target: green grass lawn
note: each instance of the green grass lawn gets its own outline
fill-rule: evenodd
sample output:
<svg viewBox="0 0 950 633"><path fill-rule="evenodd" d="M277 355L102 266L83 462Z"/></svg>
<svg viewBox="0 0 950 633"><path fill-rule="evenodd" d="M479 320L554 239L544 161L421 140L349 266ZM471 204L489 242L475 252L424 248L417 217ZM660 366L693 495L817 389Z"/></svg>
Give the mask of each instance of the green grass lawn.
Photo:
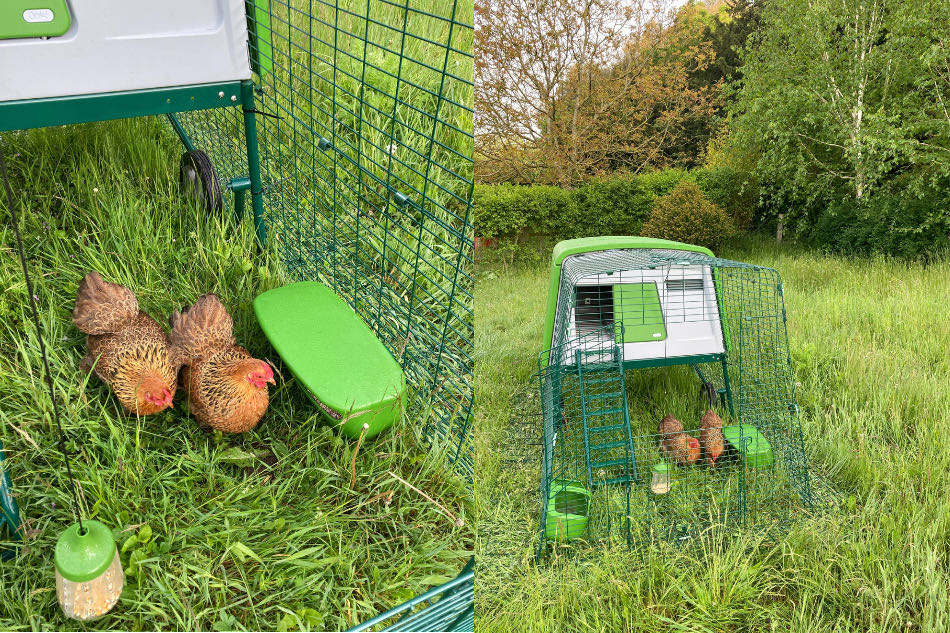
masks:
<svg viewBox="0 0 950 633"><path fill-rule="evenodd" d="M41 373L38 345L29 319L25 286L15 254L7 202L0 202L0 434L6 450L6 465L25 521L27 540L15 559L0 564L0 630L110 629L333 630L350 626L455 576L469 557L473 536L469 484L446 469L444 455L421 444L411 418L354 453L355 445L319 423L316 411L281 365L256 324L251 306L255 295L286 281L275 254L257 251L251 226L208 217L182 199L177 187L178 141L161 119L141 119L3 135L3 149L21 208L27 208L23 229L64 423L70 435L84 516L97 518L115 531L128 581L119 605L103 619L86 625L65 620L56 602L52 553L57 537L72 519L62 459L56 451L49 399ZM87 383L78 369L85 338L69 321L80 277L93 268L136 291L141 306L163 323L171 310L192 302L203 292L217 292L234 317L237 341L281 370L268 412L256 430L238 437L200 431L179 396L174 409L149 418L128 417L105 387L94 378ZM445 514L445 509L464 522L462 527ZM404 483L430 496L435 504Z"/></svg>
<svg viewBox="0 0 950 633"><path fill-rule="evenodd" d="M544 265L525 268L485 266L478 272L476 293L476 503L478 522L476 600L479 631L944 631L950 628L950 325L950 267L945 260L928 265L874 258L830 257L788 246L759 241L721 253L724 257L775 267L783 277L792 358L808 458L820 485L840 492L840 502L828 494L814 513L798 512L790 532L774 542L750 535L708 542L696 549L653 548L643 556L620 549L594 548L580 556L559 556L540 566L534 562L540 504L538 494L540 453L537 382L533 378L542 341L547 272ZM647 381L669 391L654 399L665 404L673 393L695 401L696 382L681 367L653 371Z"/></svg>

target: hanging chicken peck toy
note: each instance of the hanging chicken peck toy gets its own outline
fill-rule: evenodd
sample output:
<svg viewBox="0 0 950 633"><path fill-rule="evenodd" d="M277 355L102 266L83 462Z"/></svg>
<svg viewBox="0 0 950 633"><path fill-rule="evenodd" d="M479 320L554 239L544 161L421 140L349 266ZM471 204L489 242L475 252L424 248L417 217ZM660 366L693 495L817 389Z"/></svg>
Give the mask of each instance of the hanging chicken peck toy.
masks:
<svg viewBox="0 0 950 633"><path fill-rule="evenodd" d="M124 576L116 543L109 528L95 520L82 520L68 453L56 398L33 287L27 266L14 198L7 176L5 161L0 153L0 173L6 193L20 262L22 268L35 329L59 438L59 445L63 455L77 522L65 530L58 540L55 551L56 583L58 600L67 617L85 621L104 615L116 604L124 585Z"/></svg>
<svg viewBox="0 0 950 633"><path fill-rule="evenodd" d="M58 539L55 552L56 582L58 600L64 612L68 617L83 621L93 619L105 614L116 604L124 585L124 576L117 546L110 530L103 524L93 519L72 524Z"/></svg>

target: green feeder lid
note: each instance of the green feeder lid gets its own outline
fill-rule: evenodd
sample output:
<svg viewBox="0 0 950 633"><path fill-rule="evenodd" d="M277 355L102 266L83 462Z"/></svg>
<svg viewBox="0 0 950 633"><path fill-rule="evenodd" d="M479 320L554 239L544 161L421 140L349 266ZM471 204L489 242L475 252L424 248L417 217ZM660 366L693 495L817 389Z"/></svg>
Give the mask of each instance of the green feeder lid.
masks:
<svg viewBox="0 0 950 633"><path fill-rule="evenodd" d="M57 570L66 579L73 582L86 582L96 578L105 572L111 564L116 553L116 544L110 529L100 522L93 520L86 520L81 523L85 533L81 535L79 523L75 523L65 530L58 540L55 551L55 562Z"/></svg>
<svg viewBox="0 0 950 633"><path fill-rule="evenodd" d="M669 472L670 468L669 464L665 461L660 461L653 466L653 472L661 474Z"/></svg>
<svg viewBox="0 0 950 633"><path fill-rule="evenodd" d="M756 427L750 424L724 426L722 431L725 439L736 451L745 456L746 463L752 468L765 468L773 465L773 453L769 442Z"/></svg>
<svg viewBox="0 0 950 633"><path fill-rule="evenodd" d="M254 309L261 328L285 364L307 393L329 417L337 420L349 414L349 419L341 429L344 434L355 439L361 436L364 422L370 425L364 436L370 438L392 425L399 417L407 391L405 377L402 369L389 350L357 314L329 288L317 282L299 282L263 292L254 300Z"/></svg>

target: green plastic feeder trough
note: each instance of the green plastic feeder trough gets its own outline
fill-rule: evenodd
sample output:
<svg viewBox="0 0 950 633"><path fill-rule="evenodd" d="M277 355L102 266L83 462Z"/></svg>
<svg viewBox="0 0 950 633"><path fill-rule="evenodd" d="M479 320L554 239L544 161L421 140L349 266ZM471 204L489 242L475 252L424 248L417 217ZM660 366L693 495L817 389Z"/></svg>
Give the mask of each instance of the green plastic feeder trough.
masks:
<svg viewBox="0 0 950 633"><path fill-rule="evenodd" d="M369 424L364 437L372 437L390 427L400 417L406 393L406 384L402 369L387 349L353 310L329 288L317 282L300 282L262 293L254 301L255 313L263 331L288 368L326 418L350 438L360 438L364 424Z"/></svg>
<svg viewBox="0 0 950 633"><path fill-rule="evenodd" d="M590 492L583 486L575 482L556 480L551 483L545 523L545 537L550 540L561 540L566 541L582 537L587 529L590 500Z"/></svg>
<svg viewBox="0 0 950 633"><path fill-rule="evenodd" d="M723 436L732 449L738 454L743 456L747 465L753 468L766 468L771 467L774 461L772 449L770 443L755 426L747 424L725 426L723 430Z"/></svg>

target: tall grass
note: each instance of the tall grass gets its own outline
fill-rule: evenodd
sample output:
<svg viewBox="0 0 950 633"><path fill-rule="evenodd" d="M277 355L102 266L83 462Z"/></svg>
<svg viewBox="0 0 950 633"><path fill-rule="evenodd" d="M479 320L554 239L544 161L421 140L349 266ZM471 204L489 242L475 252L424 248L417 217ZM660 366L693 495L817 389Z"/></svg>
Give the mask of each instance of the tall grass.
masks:
<svg viewBox="0 0 950 633"><path fill-rule="evenodd" d="M829 257L807 251L757 242L722 256L777 268L783 277L791 351L809 463L821 489L834 489L815 513L798 512L789 533L771 542L750 534L711 540L699 551L660 546L641 556L622 549L591 549L578 558L567 552L540 566L533 559L540 503L537 491L540 453L531 430L539 405L533 373L541 341L547 272L543 267L481 270L477 275L476 414L477 602L480 631L655 631L944 631L950 627L950 521L945 492L950 481L950 307L950 277L946 258L928 266L882 258ZM675 398L695 402L695 381L675 367L646 376L646 384L667 390L652 399L663 407ZM636 413L648 417L658 412L648 408Z"/></svg>
<svg viewBox="0 0 950 633"><path fill-rule="evenodd" d="M421 444L414 417L360 449L355 458L355 485L350 485L355 446L320 424L316 411L283 368L256 324L251 307L254 296L287 280L280 258L270 250L258 250L250 225L212 218L186 203L177 189L177 159L182 149L162 120L145 119L4 134L3 147L19 202L25 210L24 231L59 400L62 406L85 516L97 518L115 530L128 583L118 606L102 620L84 625L64 619L55 599L52 557L57 536L73 519L39 363L37 342L28 318L24 283L14 253L6 202L0 203L0 435L7 452L6 465L23 515L28 537L14 560L0 564L0 629L42 629L333 630L348 627L456 575L472 552L470 484L446 468L444 453ZM79 278L91 268L134 289L143 308L160 320L205 292L217 292L234 317L236 338L254 354L274 362L281 374L267 414L255 430L239 437L200 431L179 396L174 409L149 418L128 417L106 387L93 378L87 384L78 368L85 338L71 325L70 314ZM462 527L393 475L414 485L465 522Z"/></svg>

